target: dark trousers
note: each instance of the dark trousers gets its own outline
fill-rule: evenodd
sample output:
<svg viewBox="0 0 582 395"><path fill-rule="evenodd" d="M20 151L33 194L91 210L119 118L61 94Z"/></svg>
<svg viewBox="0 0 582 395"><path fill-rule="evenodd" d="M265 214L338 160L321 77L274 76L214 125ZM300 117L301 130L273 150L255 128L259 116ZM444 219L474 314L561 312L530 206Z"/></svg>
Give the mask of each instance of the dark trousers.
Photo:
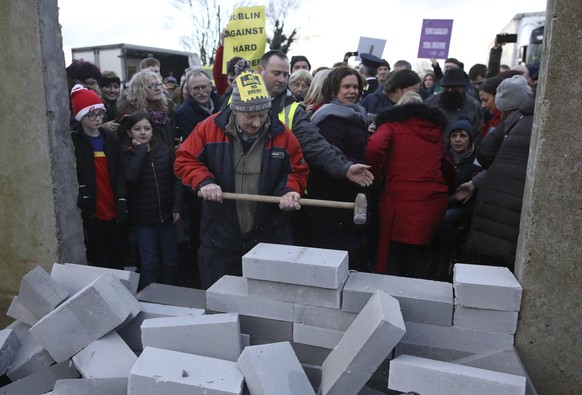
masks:
<svg viewBox="0 0 582 395"><path fill-rule="evenodd" d="M409 277L425 279L426 277L425 260L426 250L426 246L422 245L415 245L392 241L390 243L387 266L387 274L404 277Z"/></svg>
<svg viewBox="0 0 582 395"><path fill-rule="evenodd" d="M198 265L200 280L200 288L204 290L207 289L224 275L242 276L242 260L243 252L236 252L218 251L201 243L198 253Z"/></svg>
<svg viewBox="0 0 582 395"><path fill-rule="evenodd" d="M126 253L125 244L121 230L121 225L116 222L115 219L109 220L102 220L93 218L83 220L83 224L85 235L85 242L87 253L87 258L89 265L117 269L123 269Z"/></svg>
<svg viewBox="0 0 582 395"><path fill-rule="evenodd" d="M135 226L135 233L141 262L140 281L140 287L143 288L150 284L158 281L158 271L161 267L161 279L164 284L172 285L176 284L179 259L178 256L178 240L176 226L169 220L162 224L158 224L149 226Z"/></svg>

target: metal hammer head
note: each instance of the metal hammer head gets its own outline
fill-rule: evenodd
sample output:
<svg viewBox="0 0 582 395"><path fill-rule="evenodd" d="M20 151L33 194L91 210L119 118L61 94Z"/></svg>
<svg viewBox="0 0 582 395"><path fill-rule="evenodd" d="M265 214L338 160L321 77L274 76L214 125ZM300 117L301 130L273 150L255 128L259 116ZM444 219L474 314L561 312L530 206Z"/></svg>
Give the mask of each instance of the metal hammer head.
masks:
<svg viewBox="0 0 582 395"><path fill-rule="evenodd" d="M355 200L354 213L354 223L358 225L362 225L366 223L367 219L367 201L365 193L358 193Z"/></svg>

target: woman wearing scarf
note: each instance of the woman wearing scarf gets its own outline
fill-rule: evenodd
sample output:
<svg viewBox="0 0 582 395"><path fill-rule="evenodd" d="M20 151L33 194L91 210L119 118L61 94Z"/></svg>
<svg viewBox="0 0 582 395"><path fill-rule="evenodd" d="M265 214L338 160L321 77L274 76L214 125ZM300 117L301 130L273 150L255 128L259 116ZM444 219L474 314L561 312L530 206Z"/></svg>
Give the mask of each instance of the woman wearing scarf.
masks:
<svg viewBox="0 0 582 395"><path fill-rule="evenodd" d="M333 69L325 80L322 91L325 102L312 116L311 122L318 127L321 134L350 160L356 163L364 163L368 123L366 110L358 104L363 88L363 82L359 73L354 69L345 66ZM303 207L303 225L306 229L307 244L314 247L348 250L351 269L366 270L368 260L365 256L365 225L354 225L352 211L327 208L315 208ZM357 193L363 192L362 188L347 180L334 178L314 167L311 171L307 189L307 196L311 198L354 202Z"/></svg>

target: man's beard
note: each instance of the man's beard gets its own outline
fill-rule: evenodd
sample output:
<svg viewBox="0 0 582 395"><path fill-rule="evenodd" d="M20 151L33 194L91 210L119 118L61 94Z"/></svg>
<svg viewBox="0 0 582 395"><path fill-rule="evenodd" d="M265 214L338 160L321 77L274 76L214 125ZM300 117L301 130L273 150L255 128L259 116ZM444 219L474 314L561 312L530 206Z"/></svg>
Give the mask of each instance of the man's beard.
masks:
<svg viewBox="0 0 582 395"><path fill-rule="evenodd" d="M441 93L440 104L444 109L452 111L456 111L460 109L464 106L465 94L461 92L451 91L445 91Z"/></svg>

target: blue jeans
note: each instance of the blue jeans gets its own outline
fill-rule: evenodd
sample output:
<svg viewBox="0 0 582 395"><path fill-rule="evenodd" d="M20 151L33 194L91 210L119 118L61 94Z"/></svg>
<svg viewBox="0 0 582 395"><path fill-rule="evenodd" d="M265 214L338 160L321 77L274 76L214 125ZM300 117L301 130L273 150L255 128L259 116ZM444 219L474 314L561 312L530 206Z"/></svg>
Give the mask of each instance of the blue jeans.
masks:
<svg viewBox="0 0 582 395"><path fill-rule="evenodd" d="M140 288L144 287L158 281L158 273L161 259L161 265L162 283L172 285L176 284L178 265L179 261L177 229L170 219L166 223L147 226L136 226L135 231L141 263Z"/></svg>

